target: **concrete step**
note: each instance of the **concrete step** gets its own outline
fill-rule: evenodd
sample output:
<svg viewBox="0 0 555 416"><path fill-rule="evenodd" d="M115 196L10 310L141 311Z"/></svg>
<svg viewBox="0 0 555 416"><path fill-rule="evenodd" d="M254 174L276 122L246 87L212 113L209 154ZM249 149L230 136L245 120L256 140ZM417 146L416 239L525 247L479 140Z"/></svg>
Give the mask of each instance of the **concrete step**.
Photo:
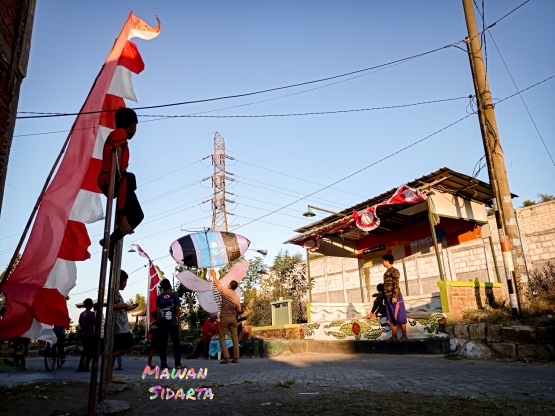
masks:
<svg viewBox="0 0 555 416"><path fill-rule="evenodd" d="M409 340L405 342L367 341L355 341L351 340L339 341L297 340L268 340L264 341L264 352L266 357L281 356L285 356L305 353L336 354L340 353L349 354L358 353L402 355L409 354L446 354L450 352L450 343L449 338L443 337L422 339Z"/></svg>

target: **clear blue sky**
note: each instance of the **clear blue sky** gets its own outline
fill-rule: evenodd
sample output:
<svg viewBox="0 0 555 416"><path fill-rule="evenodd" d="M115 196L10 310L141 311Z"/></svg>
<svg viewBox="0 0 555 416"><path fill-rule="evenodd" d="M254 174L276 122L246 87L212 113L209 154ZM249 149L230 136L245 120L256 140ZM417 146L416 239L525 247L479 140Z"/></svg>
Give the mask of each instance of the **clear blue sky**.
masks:
<svg viewBox="0 0 555 416"><path fill-rule="evenodd" d="M23 82L19 111L78 111L131 7L140 18L154 25L156 13L162 21L162 35L151 41L136 40L147 68L133 79L140 105L151 105L247 92L330 76L383 63L440 47L465 38L466 30L461 1L395 2L360 1L202 2L180 1L38 2L27 78ZM210 196L209 181L170 193L177 188L209 176L212 169L207 160L146 184L150 181L211 154L213 133L218 130L225 138L229 154L238 160L227 169L237 175L237 182L229 184L238 204L227 208L238 215L230 220L239 225L292 201L338 179L457 120L466 114L467 100L409 108L335 115L256 119L178 119L141 123L131 146L131 170L137 175L146 215L145 223L126 242L137 242L151 255L170 278L174 263L167 253L171 242L185 233L180 228L210 226L210 204L194 205ZM256 248L269 249L268 263L281 248L301 253L300 248L282 245L295 228L309 222L302 215L308 203L334 210L344 208L444 166L469 174L483 153L478 121L475 115L423 143L336 186L265 219L236 230L253 241ZM467 55L458 49L450 48L395 67L316 90L245 107L223 110L213 114L264 114L355 109L466 96L474 94ZM6 265L42 185L67 133L14 137L0 228L0 265ZM493 35L520 89L555 74L554 29L555 1L533 0L492 28ZM513 192L521 196L516 205L540 192L553 193L555 171L518 96L495 108ZM550 151L555 155L554 130L555 79L523 94ZM73 293L92 291L73 296L70 305L96 293L102 223L90 226L92 260L78 264L79 276ZM142 114L184 114L219 109L283 96L312 88L304 87L254 97L146 111ZM516 92L492 42L488 36L488 74L494 98L502 98ZM68 130L73 118L19 121L15 135ZM491 23L522 2L518 0L486 0L486 21ZM124 297L145 292L146 269L132 274ZM145 263L136 254L126 253L122 267L131 273ZM75 308L69 308L73 319L77 316ZM488 180L484 170L479 179Z"/></svg>

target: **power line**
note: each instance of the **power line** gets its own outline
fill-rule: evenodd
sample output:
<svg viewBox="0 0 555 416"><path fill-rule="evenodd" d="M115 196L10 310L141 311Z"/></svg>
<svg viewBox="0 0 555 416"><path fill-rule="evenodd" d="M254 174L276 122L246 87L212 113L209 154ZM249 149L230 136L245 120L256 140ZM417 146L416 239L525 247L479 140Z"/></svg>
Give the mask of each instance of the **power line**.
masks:
<svg viewBox="0 0 555 416"><path fill-rule="evenodd" d="M522 96L521 92L518 87L515 80L511 73L505 60L502 55L498 46L493 37L489 28L487 30L502 61L520 98L534 126L537 133L541 140L546 151L554 166L555 166L555 161L549 150L543 137L540 132L538 127L527 105Z"/></svg>
<svg viewBox="0 0 555 416"><path fill-rule="evenodd" d="M526 0L521 4L504 15L493 23L487 26L486 29L487 30L488 30L493 27L499 22L504 19L517 10L523 6L531 0Z"/></svg>
<svg viewBox="0 0 555 416"><path fill-rule="evenodd" d="M151 106L135 107L132 109L138 110L169 107L222 100L255 95L317 83L331 80L369 71L375 69L386 67L428 55L436 52L464 42L464 40L460 40L444 46L421 53L382 64L329 77L278 87L247 93L196 100L158 105ZM93 114L105 112L112 112L117 110L101 110L99 111L72 113L52 113L30 112L17 112L21 114L36 114L32 116L27 116L17 117L18 119L35 118L42 118L72 116L83 114ZM526 0L525 2L510 11L497 20L485 28L488 30L530 1L531 0Z"/></svg>
<svg viewBox="0 0 555 416"><path fill-rule="evenodd" d="M428 55L447 48L454 44L449 44L438 48L428 51L378 65L358 70L319 79L272 88L246 93L196 100L141 107L134 107L133 110L139 110L170 107L207 102L250 96L286 89L323 82L365 72L383 67ZM56 117L75 116L83 114L95 114L105 112L113 112L116 110L101 110L97 111L72 113L54 113L26 112L19 112L22 114L36 114L29 116L18 116L17 119L49 118ZM455 43L462 43L462 40Z"/></svg>
<svg viewBox="0 0 555 416"><path fill-rule="evenodd" d="M324 115L345 113L360 112L372 111L388 109L392 109L409 107L435 103L459 100L469 98L469 96L462 97L459 97L444 99L421 102L399 105L377 107L357 109L327 111L298 113L273 114L255 115L172 115L174 116L166 115L139 115L139 117L180 118L257 118L280 117L305 116L312 115Z"/></svg>
<svg viewBox="0 0 555 416"><path fill-rule="evenodd" d="M236 228L240 228L260 220L284 209L313 195L331 187L363 171L404 151L415 146L416 145L449 128L473 115L474 114L469 114L431 134L386 156L361 169L334 182L296 200L267 214L261 216L245 224L239 226Z"/></svg>
<svg viewBox="0 0 555 416"><path fill-rule="evenodd" d="M281 172L271 169L267 168L247 162L237 159L236 158L237 161L245 164L251 166L261 169L265 170L282 175L288 177L310 183L323 186L323 184L308 180L307 179L298 177ZM329 188L331 189L342 192L352 195L365 198L365 196L340 189L336 188Z"/></svg>

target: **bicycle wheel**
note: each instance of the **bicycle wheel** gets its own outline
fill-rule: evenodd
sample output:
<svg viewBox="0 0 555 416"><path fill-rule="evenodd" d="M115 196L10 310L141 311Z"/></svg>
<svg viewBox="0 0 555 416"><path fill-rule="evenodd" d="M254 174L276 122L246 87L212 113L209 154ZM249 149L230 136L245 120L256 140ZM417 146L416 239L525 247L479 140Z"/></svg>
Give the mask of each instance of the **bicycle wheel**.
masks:
<svg viewBox="0 0 555 416"><path fill-rule="evenodd" d="M45 367L47 371L51 371L54 369L56 362L56 358L54 354L52 346L49 344L48 346L47 344L44 354L44 359Z"/></svg>

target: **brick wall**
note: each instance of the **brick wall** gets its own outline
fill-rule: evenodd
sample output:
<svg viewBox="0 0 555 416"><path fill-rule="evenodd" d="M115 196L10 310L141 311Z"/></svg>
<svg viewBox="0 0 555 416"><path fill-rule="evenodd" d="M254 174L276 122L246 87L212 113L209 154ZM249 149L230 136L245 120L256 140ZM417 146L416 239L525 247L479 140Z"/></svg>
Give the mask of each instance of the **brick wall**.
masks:
<svg viewBox="0 0 555 416"><path fill-rule="evenodd" d="M481 309L487 305L494 305L505 299L500 283L468 282L457 282L451 281L449 282L442 282L438 284L440 290L443 312L448 313L453 320L457 320L461 319L465 311L479 309Z"/></svg>
<svg viewBox="0 0 555 416"><path fill-rule="evenodd" d="M26 74L35 5L35 0L2 0L0 4L0 212L1 210L6 176L18 102L21 83Z"/></svg>

